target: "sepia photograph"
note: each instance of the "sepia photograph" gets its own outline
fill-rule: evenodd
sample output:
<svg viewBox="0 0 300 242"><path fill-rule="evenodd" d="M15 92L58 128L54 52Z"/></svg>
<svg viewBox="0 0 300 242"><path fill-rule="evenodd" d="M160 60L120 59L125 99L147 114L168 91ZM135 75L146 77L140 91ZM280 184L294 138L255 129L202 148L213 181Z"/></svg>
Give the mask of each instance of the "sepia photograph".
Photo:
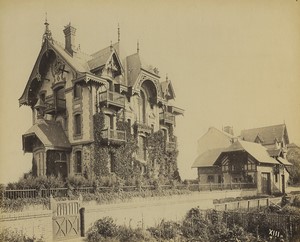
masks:
<svg viewBox="0 0 300 242"><path fill-rule="evenodd" d="M0 235L0 242L49 242L53 241L82 242L227 242L231 241L250 242L300 242L300 2L296 0L154 0L150 1L142 0L72 0L0 0Z"/></svg>

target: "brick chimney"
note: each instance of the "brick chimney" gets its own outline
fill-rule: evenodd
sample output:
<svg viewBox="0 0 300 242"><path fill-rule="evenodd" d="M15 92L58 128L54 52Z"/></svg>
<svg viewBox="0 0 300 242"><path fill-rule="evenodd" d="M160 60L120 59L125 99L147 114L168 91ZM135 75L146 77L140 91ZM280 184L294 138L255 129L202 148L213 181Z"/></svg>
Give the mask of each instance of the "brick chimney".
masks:
<svg viewBox="0 0 300 242"><path fill-rule="evenodd" d="M70 25L72 24L70 22L65 28L63 31L65 35L65 50L69 52L72 56L75 51L75 37L76 29Z"/></svg>
<svg viewBox="0 0 300 242"><path fill-rule="evenodd" d="M225 126L223 129L223 131L229 134L234 135L233 131L233 127L229 126Z"/></svg>

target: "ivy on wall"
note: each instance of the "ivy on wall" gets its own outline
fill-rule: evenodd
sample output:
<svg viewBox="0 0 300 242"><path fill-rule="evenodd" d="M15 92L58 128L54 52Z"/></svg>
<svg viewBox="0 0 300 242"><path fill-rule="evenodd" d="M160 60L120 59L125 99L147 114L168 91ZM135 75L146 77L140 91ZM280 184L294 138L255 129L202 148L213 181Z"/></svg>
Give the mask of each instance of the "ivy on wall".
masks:
<svg viewBox="0 0 300 242"><path fill-rule="evenodd" d="M138 149L137 140L135 136L131 132L131 128L129 123L120 119L117 122L117 129L125 131L127 140L124 144L110 143L110 145L104 145L101 131L104 129L104 113L100 112L94 115L94 136L95 144L93 168L96 177L106 176L110 174L109 168L110 164L108 164L109 160L112 160L114 173L118 177L125 180L136 178L140 178L141 174L141 167L143 164L136 160L134 156ZM175 149L170 151L166 151L165 142L166 137L162 131L157 131L147 136L146 145L148 154L147 167L145 175L152 180L157 178L157 176L166 182L170 181L178 178L177 159L178 151Z"/></svg>

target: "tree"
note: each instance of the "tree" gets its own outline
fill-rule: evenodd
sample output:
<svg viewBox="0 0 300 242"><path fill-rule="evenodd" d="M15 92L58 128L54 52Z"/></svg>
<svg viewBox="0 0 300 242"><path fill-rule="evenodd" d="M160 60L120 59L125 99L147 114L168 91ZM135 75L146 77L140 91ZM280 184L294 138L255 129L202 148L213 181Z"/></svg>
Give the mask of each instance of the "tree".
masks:
<svg viewBox="0 0 300 242"><path fill-rule="evenodd" d="M287 160L294 165L292 167L288 169L290 173L292 184L296 184L300 183L300 148L298 147L292 147L294 148L290 148L287 153Z"/></svg>

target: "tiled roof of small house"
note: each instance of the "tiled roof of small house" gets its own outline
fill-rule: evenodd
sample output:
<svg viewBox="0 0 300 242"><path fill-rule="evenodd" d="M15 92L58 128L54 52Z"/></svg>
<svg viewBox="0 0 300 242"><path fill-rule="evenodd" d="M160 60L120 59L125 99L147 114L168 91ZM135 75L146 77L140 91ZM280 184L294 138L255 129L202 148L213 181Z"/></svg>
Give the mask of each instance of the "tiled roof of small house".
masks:
<svg viewBox="0 0 300 242"><path fill-rule="evenodd" d="M278 161L271 157L269 155L266 148L260 144L250 142L239 140L238 140L235 142L227 148L222 151L225 152L230 152L241 151L245 151L252 156L259 162L261 163L278 164Z"/></svg>
<svg viewBox="0 0 300 242"><path fill-rule="evenodd" d="M278 157L277 160L282 164L285 166L292 166L294 165L287 160L281 157Z"/></svg>
<svg viewBox="0 0 300 242"><path fill-rule="evenodd" d="M202 167L206 167L213 166L215 162L224 149L222 148L217 148L219 149L214 149L208 150L198 156L194 162L192 166L192 168Z"/></svg>
<svg viewBox="0 0 300 242"><path fill-rule="evenodd" d="M279 156L282 151L281 149L268 149L267 151L271 157L275 157Z"/></svg>
<svg viewBox="0 0 300 242"><path fill-rule="evenodd" d="M32 135L36 135L46 148L58 148L67 149L71 148L70 142L69 141L62 127L59 123L52 121L45 120L41 119L35 124L23 135L23 139L28 136Z"/></svg>
<svg viewBox="0 0 300 242"><path fill-rule="evenodd" d="M255 142L255 138L259 137L264 145L269 144L274 144L276 139L280 142L283 138L286 127L285 124L279 124L281 125L276 125L264 127L250 129L242 130L240 135L241 139L247 141L251 142Z"/></svg>

